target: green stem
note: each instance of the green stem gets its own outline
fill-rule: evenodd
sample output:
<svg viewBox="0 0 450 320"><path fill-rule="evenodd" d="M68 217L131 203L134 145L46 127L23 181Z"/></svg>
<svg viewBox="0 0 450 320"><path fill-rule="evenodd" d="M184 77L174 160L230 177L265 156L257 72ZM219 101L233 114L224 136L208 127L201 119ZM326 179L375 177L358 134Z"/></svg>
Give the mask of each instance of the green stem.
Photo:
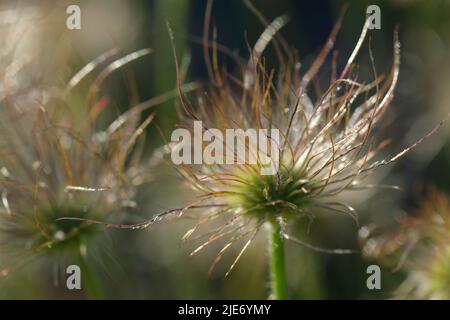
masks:
<svg viewBox="0 0 450 320"><path fill-rule="evenodd" d="M99 300L103 298L103 291L101 287L100 282L95 272L92 272L90 268L86 262L86 257L80 254L79 259L79 266L81 271L82 287L86 292L89 299L95 300Z"/></svg>
<svg viewBox="0 0 450 320"><path fill-rule="evenodd" d="M284 254L284 239L281 233L281 229L280 225L277 221L269 222L270 248L269 254L271 259L270 263L271 283L271 295L273 299L278 300L283 300L288 299L288 293L286 275L285 261Z"/></svg>

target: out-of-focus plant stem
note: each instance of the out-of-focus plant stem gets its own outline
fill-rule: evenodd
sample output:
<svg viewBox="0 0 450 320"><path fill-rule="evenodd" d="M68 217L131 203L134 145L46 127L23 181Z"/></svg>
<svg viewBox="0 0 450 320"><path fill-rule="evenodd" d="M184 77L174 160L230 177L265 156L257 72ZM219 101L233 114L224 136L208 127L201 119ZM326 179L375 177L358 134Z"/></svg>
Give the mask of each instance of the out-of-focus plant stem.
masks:
<svg viewBox="0 0 450 320"><path fill-rule="evenodd" d="M186 41L188 25L189 9L189 1L167 0L158 0L155 4L155 12L157 12L155 19L156 37L154 42L159 44L155 49L153 58L155 69L154 90L155 96L172 89L176 89L177 82L175 70L175 64L169 32L166 27L168 23L174 34L174 43L178 56L182 59L186 46ZM170 134L178 119L177 114L174 108L174 101L172 100L162 104L159 109L156 121L165 135Z"/></svg>
<svg viewBox="0 0 450 320"><path fill-rule="evenodd" d="M280 224L276 221L271 221L268 226L269 236L269 249L270 265L271 287L271 298L278 300L284 300L288 298L288 294L286 274L286 270L284 252L284 239L281 233L281 228Z"/></svg>
<svg viewBox="0 0 450 320"><path fill-rule="evenodd" d="M81 281L82 287L87 294L88 298L94 300L99 300L103 298L103 291L99 280L95 272L90 268L86 262L86 256L80 253L78 261L81 272Z"/></svg>

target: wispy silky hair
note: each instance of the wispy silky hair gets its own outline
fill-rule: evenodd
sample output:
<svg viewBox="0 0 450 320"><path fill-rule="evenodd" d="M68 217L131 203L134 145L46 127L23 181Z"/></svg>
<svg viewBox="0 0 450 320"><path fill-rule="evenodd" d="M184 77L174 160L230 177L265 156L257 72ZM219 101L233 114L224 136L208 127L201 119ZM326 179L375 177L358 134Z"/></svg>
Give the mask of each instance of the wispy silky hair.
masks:
<svg viewBox="0 0 450 320"><path fill-rule="evenodd" d="M366 22L351 54L341 71L337 70L337 52L332 55L332 78L324 91L318 85L318 73L332 51L342 22L342 16L337 22L324 46L309 68L304 69L295 52L277 32L286 24L286 17L280 17L270 23L248 2L249 7L267 27L250 51L250 58L245 60L216 43L215 38L210 43L209 36L212 1L208 1L204 27L203 48L209 80L202 88L189 95L182 89L183 78L174 47L179 90L181 126L185 128L193 128L193 121L202 121L204 129L215 128L224 133L226 129L279 129L280 140L277 146L280 157L280 168L276 175L261 175L262 164L206 165L181 165L176 168L189 186L200 193L192 202L181 208L171 209L155 216L150 220L134 225L108 224L109 228L145 228L167 217L178 217L200 211L198 223L186 232L182 241L194 240L203 242L190 254L196 254L217 240L224 240L225 244L213 261L210 272L232 246L241 243L241 249L225 275L230 272L266 222L275 222L281 225L282 238L317 251L338 254L353 253L354 250L321 248L290 235L288 231L288 224L306 217L311 224L319 211L326 210L347 214L357 222L358 217L351 205L334 199L337 195L375 186L365 186L361 181L379 168L397 160L436 131L440 125L409 147L394 156L375 161L374 157L388 142L388 138L378 143L373 140L373 130L383 117L393 98L400 68L400 47L397 31L394 32L392 68L387 76L377 74L371 49L370 54L373 73L372 79L359 79L355 62L368 32L369 24ZM263 54L268 44L273 44L280 64L279 70L267 69ZM219 52L230 57L237 64L238 74L230 74L219 62ZM175 147L175 143L169 143L165 148L169 152ZM212 224L222 221L217 227Z"/></svg>

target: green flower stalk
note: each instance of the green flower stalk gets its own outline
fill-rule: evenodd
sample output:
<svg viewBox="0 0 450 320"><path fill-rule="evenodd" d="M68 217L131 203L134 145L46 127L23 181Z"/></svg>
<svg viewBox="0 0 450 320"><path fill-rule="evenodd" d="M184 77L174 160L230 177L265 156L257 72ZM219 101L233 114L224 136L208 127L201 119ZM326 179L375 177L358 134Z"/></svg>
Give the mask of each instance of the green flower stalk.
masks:
<svg viewBox="0 0 450 320"><path fill-rule="evenodd" d="M112 72L134 60L150 53L148 48L120 57L117 48L102 55L87 65L73 77L65 88L44 91L41 100L33 96L33 88L26 88L3 98L0 105L0 246L2 257L0 264L1 275L6 276L34 261L44 261L51 266L61 263L60 270L64 270L69 264L78 264L82 270L82 285L91 298L102 298L101 282L93 271L91 250L95 248L101 253L106 240L103 228L86 222L91 219L101 220L122 219L129 208L135 207L134 197L137 186L152 177L139 169L141 148L137 148L143 131L153 119L154 114L140 122L139 117L141 111L154 105L155 101L149 101L131 109L104 128L99 127L100 117L110 104L109 97L105 95L99 98L103 82ZM94 75L100 64L110 63L96 75L85 100L80 99L77 86L89 76Z"/></svg>
<svg viewBox="0 0 450 320"><path fill-rule="evenodd" d="M286 276L286 272L284 252L284 241L279 223L275 222L268 223L268 227L270 235L270 244L269 253L271 260L271 288L273 299L279 300L283 300L288 298L288 292Z"/></svg>

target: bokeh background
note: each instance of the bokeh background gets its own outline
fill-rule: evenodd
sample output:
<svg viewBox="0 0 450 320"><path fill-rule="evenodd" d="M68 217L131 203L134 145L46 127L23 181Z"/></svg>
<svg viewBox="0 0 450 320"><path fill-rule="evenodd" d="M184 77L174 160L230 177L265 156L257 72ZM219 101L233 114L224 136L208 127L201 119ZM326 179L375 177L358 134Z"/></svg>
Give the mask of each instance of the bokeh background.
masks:
<svg viewBox="0 0 450 320"><path fill-rule="evenodd" d="M55 87L61 87L85 64L109 49L119 47L125 53L149 46L154 53L131 63L125 69L133 76L137 95L133 98L143 101L173 90L176 83L174 59L166 24L168 20L174 34L177 52L181 60L190 60L187 81L207 79L200 40L202 35L206 0L159 0L21 1L0 0L1 64L2 70L13 63L29 62L28 77L16 79L17 85L33 87L32 95L41 95ZM339 51L338 67L343 65L354 47L364 23L366 6L377 3L381 9L381 30L370 31L377 69L380 73L389 71L392 60L392 40L395 26L399 24L402 49L402 61L396 95L379 133L393 140L383 154L394 154L414 142L446 116L450 109L450 0L331 1L257 0L254 4L270 21L283 13L290 17L290 22L281 32L292 47L296 48L305 66L309 64L324 44L344 5L349 5L336 46ZM210 278L206 275L219 246L215 245L196 256L188 257L196 243L180 244L180 238L193 221L185 219L164 222L144 230L105 230L105 235L88 257L91 268L99 275L104 298L123 299L266 299L268 286L265 238L262 234L242 258L232 273L224 280L224 275L236 252L222 262ZM446 192L450 192L450 128L447 124L441 131L402 160L378 174L375 181L401 186L402 191L383 190L362 192L348 200L359 212L362 225L371 222L389 226L398 215L410 212L417 208L430 187L436 187ZM366 267L374 262L357 255L345 256L325 255L288 243L286 250L290 293L293 299L353 298L388 298L402 279L402 274L382 268L382 290L368 290L366 286ZM61 272L38 263L27 264L0 282L0 298L13 299L65 299L86 298L85 292L69 291L65 288ZM241 0L215 0L212 24L217 28L218 43L248 58L248 45L255 42L265 28ZM145 185L138 194L139 209L129 211L128 222L139 222L158 212L185 204L192 194L173 170L163 165L156 170L153 181ZM358 227L347 217L324 213L314 224L309 234L305 234L305 226L298 225L298 233L311 242L326 247L358 248ZM146 155L163 143L177 123L176 100L172 99L157 107L157 118L146 134ZM102 119L107 123L116 115L130 107L129 98L130 89L122 73L118 73L108 79L104 89L112 98L114 109ZM67 30L65 8L71 4L78 4L82 11L82 30ZM366 45L359 60L362 72L371 70ZM266 56L268 62L276 67L274 49L268 49ZM224 59L228 69L233 70L233 63Z"/></svg>

